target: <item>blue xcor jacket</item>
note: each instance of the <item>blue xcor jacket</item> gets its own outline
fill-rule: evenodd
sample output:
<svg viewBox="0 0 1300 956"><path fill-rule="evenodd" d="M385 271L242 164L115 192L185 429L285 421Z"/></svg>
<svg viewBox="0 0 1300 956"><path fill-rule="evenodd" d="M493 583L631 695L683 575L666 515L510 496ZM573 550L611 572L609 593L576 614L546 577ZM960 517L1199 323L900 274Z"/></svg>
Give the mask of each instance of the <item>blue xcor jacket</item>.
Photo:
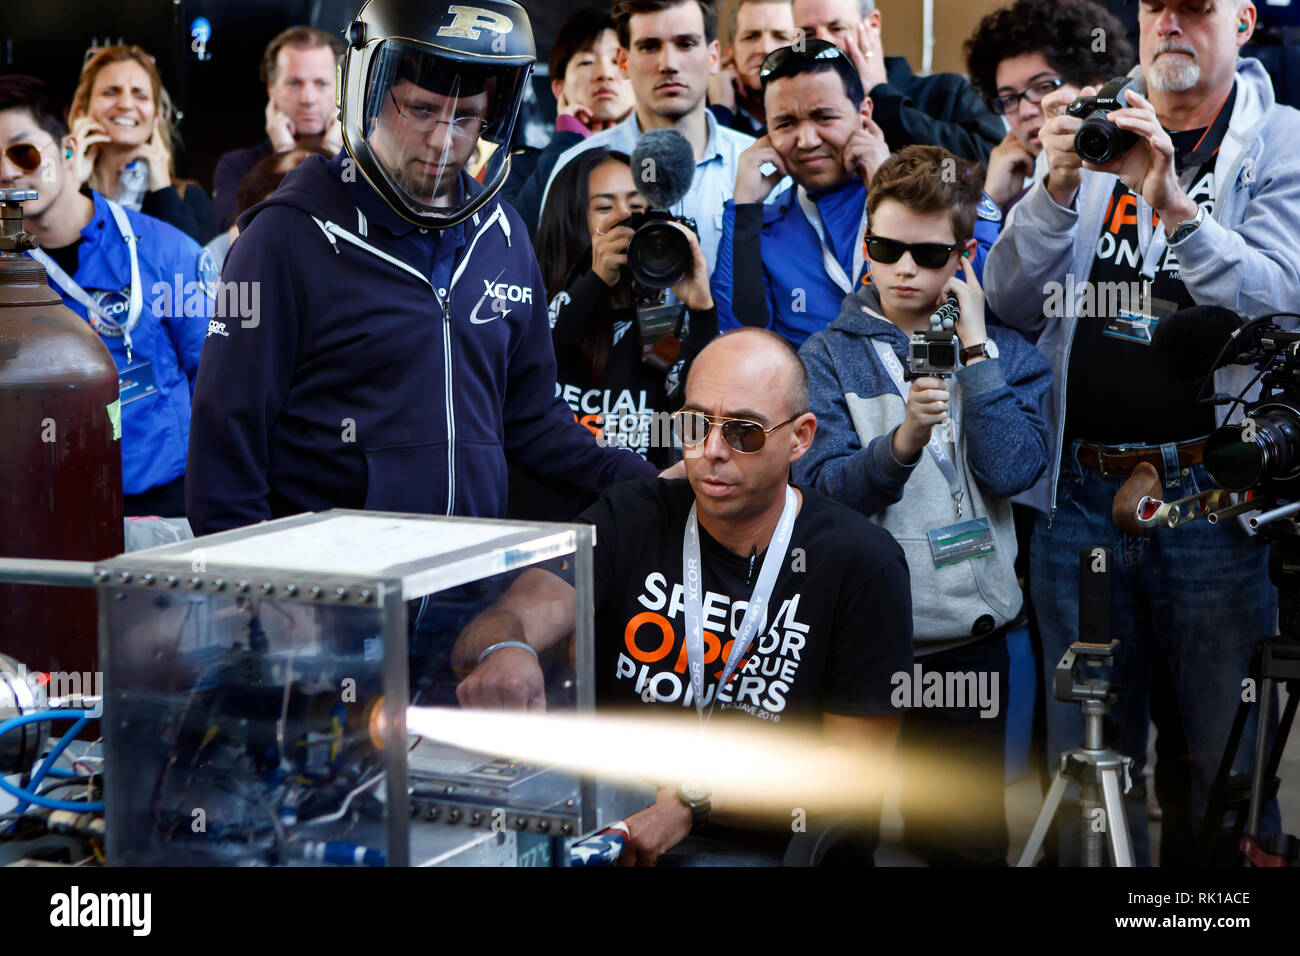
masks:
<svg viewBox="0 0 1300 956"><path fill-rule="evenodd" d="M555 394L556 373L544 286L526 231L514 210L495 200L455 228L425 231L397 216L340 154L331 160L313 156L289 173L274 196L243 214L222 274L222 283L258 283L258 319L227 320L209 333L197 382L187 485L188 515L196 534L209 533L270 518L333 507L491 517L503 515L507 496L507 460L595 491L619 480L655 474L655 468L631 453L600 447ZM462 176L463 189L478 186Z"/></svg>
<svg viewBox="0 0 1300 956"><path fill-rule="evenodd" d="M125 213L136 236L143 308L137 326L131 333L133 362L149 361L156 390L121 407L123 493L137 495L180 478L185 472L193 385L209 320L210 301L207 297L214 275L209 258L194 240L161 220L127 209ZM82 229L77 268L71 277L114 321L126 322L131 286L129 249L112 215L107 198L94 191L92 220ZM124 338L101 335L120 373L128 365ZM49 285L63 297L63 304L85 319L87 311L51 279ZM182 309L171 307L179 299Z"/></svg>

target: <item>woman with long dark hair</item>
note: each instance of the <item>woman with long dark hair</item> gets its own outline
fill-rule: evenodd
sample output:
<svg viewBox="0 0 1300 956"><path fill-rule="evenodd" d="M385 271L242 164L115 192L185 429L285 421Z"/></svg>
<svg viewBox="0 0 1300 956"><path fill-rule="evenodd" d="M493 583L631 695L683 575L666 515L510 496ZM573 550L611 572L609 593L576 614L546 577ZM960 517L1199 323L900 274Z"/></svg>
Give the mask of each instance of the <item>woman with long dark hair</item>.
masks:
<svg viewBox="0 0 1300 956"><path fill-rule="evenodd" d="M672 325L667 334L652 341L645 334L654 327L646 319L645 291L636 288L627 265L627 248L634 231L625 222L634 211L645 210L645 201L635 190L629 156L598 147L578 154L555 176L534 243L548 295L560 394L579 420L603 442L632 450L660 467L670 466L677 457L667 417L678 407L689 363L717 332L717 314L708 283L708 268L694 233L680 225L693 253L693 266L672 290ZM563 517L575 502L564 496L557 498L513 473L512 512L521 517Z"/></svg>

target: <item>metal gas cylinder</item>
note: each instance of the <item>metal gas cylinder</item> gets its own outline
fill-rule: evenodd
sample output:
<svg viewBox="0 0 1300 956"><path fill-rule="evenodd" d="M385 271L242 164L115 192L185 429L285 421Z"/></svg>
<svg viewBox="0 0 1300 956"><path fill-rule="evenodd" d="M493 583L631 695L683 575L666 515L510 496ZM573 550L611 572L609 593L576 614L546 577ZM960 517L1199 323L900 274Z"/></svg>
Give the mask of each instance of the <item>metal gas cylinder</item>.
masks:
<svg viewBox="0 0 1300 956"><path fill-rule="evenodd" d="M22 227L22 202L38 198L34 190L0 189L0 557L96 561L123 551L120 427L117 369L106 345L82 318L62 304L60 296L48 286L44 266L22 253L38 244ZM18 658L34 671L97 671L97 615L94 589L0 583L0 652Z"/></svg>

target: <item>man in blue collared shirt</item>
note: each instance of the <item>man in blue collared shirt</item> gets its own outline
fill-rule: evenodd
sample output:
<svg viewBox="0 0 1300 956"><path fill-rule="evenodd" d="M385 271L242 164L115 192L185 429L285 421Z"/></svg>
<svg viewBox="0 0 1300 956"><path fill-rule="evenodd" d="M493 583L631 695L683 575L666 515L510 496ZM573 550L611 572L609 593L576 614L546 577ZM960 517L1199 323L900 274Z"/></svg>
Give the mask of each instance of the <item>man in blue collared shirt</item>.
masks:
<svg viewBox="0 0 1300 956"><path fill-rule="evenodd" d="M65 305L84 318L99 332L119 371L120 403L110 414L120 414L124 513L128 516L155 515L178 518L185 514L184 491L192 390L212 310L209 294L217 277L210 258L189 236L153 217L117 207L98 192L81 193L72 175L75 145L44 82L32 77L13 75L0 78L0 188L35 189L40 197L24 205L24 227L42 243L31 255L44 265L50 285L62 296Z"/></svg>
<svg viewBox="0 0 1300 956"><path fill-rule="evenodd" d="M873 107L848 56L827 41L812 38L802 48L782 47L765 58L763 83L769 132L742 155L733 198L725 204L723 236L711 284L722 331L747 325L773 329L797 347L839 315L841 301L867 280L862 240L866 229L865 201L872 174L890 153L881 129L873 122ZM977 211L975 272L981 275L983 258L1000 229L1000 212L986 196ZM983 174L954 157L953 176ZM787 173L796 185L782 190L776 180ZM775 169L765 177L762 171L768 163Z"/></svg>
<svg viewBox="0 0 1300 956"><path fill-rule="evenodd" d="M712 273L722 230L723 205L733 191L739 155L755 140L719 125L706 106L708 78L719 70L720 51L716 37L717 15L713 0L616 0L612 12L620 44L620 67L632 80L636 106L632 114L617 126L588 138L561 155L547 185L547 194L556 175L577 153L599 146L631 154L644 129L674 128L683 134L695 150L696 169L689 193L670 211L696 220L702 251Z"/></svg>

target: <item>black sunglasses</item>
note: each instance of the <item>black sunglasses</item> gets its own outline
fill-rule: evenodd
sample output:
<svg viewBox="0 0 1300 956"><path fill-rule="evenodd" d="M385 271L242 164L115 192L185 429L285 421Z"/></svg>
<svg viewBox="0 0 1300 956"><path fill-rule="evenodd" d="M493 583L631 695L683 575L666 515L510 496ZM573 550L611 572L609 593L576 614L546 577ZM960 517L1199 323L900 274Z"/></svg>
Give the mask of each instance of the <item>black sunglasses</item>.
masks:
<svg viewBox="0 0 1300 956"><path fill-rule="evenodd" d="M801 415L796 415L779 424L766 429L759 423L743 419L715 418L696 411L683 409L671 414L674 432L684 447L694 447L705 441L712 426L716 424L721 426L723 439L731 449L743 454L755 454L764 447L767 434L797 419Z"/></svg>
<svg viewBox="0 0 1300 956"><path fill-rule="evenodd" d="M928 269L938 269L945 266L953 253L964 248L965 243L905 243L901 241L868 234L866 238L868 254L871 260L884 264L897 263L905 252L910 252L917 266Z"/></svg>
<svg viewBox="0 0 1300 956"><path fill-rule="evenodd" d="M809 60L829 60L841 57L851 64L844 52L828 41L816 38L805 38L803 42L779 48L768 54L762 62L759 73L760 80L765 82L770 75L777 72L793 57Z"/></svg>
<svg viewBox="0 0 1300 956"><path fill-rule="evenodd" d="M1062 86L1065 80L1058 77L1037 83L1020 93L997 96L989 101L990 108L996 115L1004 115L1016 109L1019 101L1022 97L1032 104L1038 105L1049 94Z"/></svg>

